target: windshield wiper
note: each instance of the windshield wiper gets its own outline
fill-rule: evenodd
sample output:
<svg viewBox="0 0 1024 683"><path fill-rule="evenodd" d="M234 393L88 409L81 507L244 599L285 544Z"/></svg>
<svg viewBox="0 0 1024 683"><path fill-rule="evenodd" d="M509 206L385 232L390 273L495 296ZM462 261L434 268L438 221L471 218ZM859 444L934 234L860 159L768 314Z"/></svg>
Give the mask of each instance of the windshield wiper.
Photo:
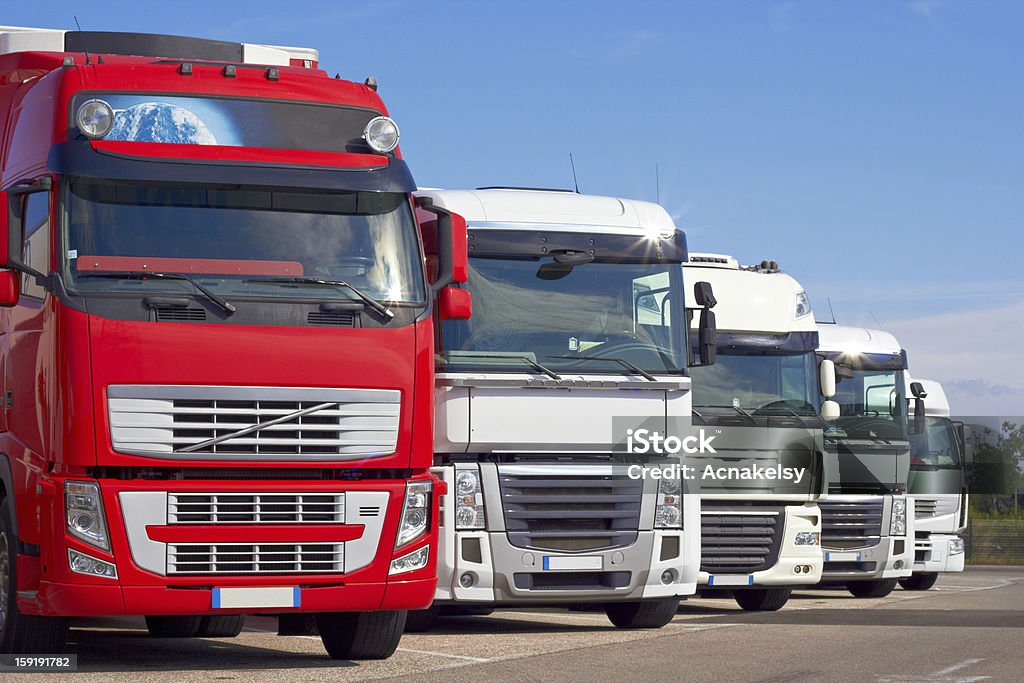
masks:
<svg viewBox="0 0 1024 683"><path fill-rule="evenodd" d="M577 360L588 360L614 362L621 365L634 373L642 376L649 381L657 381L657 378L648 372L638 367L632 363L624 359L616 357L586 356L580 355L554 355L545 357L549 358Z"/></svg>
<svg viewBox="0 0 1024 683"><path fill-rule="evenodd" d="M298 277L267 278L247 279L242 281L247 282L274 282L283 283L316 284L327 286L336 286L345 287L353 293L369 307L376 312L390 320L396 316L388 306L367 294L346 281L297 276Z"/></svg>
<svg viewBox="0 0 1024 683"><path fill-rule="evenodd" d="M512 354L508 355L500 354L479 354L474 352L471 356L467 356L460 360L464 362L468 362L475 358L502 359L509 359L518 360L528 364L535 370L553 379L561 380L562 377L526 355L516 355Z"/></svg>
<svg viewBox="0 0 1024 683"><path fill-rule="evenodd" d="M724 408L733 410L749 420L754 424L758 424L756 418L749 412L735 405L702 405L701 408Z"/></svg>
<svg viewBox="0 0 1024 683"><path fill-rule="evenodd" d="M152 272L148 271L100 272L90 272L77 272L78 277L86 278L131 279L137 280L154 279L180 280L190 283L201 293L230 316L235 313L236 307L213 292L193 278L179 273Z"/></svg>

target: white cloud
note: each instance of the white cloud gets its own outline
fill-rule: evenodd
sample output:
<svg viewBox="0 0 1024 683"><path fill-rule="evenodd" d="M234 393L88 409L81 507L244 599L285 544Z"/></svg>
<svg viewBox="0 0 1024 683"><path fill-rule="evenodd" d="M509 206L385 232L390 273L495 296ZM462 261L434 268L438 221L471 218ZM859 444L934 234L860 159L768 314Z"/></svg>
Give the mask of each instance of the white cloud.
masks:
<svg viewBox="0 0 1024 683"><path fill-rule="evenodd" d="M912 376L937 380L943 383L954 413L962 415L1024 415L1024 299L1010 305L997 308L960 311L886 323L885 328L896 336L908 353Z"/></svg>

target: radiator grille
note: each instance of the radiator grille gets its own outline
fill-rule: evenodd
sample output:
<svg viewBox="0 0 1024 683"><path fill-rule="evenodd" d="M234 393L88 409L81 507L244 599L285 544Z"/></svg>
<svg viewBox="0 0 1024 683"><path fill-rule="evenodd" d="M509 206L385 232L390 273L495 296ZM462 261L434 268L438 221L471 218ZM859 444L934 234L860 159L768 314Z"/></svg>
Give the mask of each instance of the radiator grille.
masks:
<svg viewBox="0 0 1024 683"><path fill-rule="evenodd" d="M840 549L869 547L880 543L883 518L883 498L860 501L838 501L834 500L818 502L822 514L822 546L826 548Z"/></svg>
<svg viewBox="0 0 1024 683"><path fill-rule="evenodd" d="M643 481L612 473L549 474L542 472L542 467L524 469L508 466L499 468L499 481L506 528L510 543L516 547L568 551L580 551L627 546L635 542L638 532Z"/></svg>
<svg viewBox="0 0 1024 683"><path fill-rule="evenodd" d="M344 523L345 497L343 493L307 494L285 493L215 493L211 494L195 493L168 494L168 524L317 524Z"/></svg>
<svg viewBox="0 0 1024 683"><path fill-rule="evenodd" d="M915 519L926 519L936 516L938 504L938 501L934 499L915 498Z"/></svg>
<svg viewBox="0 0 1024 683"><path fill-rule="evenodd" d="M701 570L713 574L745 574L770 568L777 560L784 521L784 506L739 506L702 502L701 525Z"/></svg>
<svg viewBox="0 0 1024 683"><path fill-rule="evenodd" d="M344 543L288 544L274 543L252 544L190 544L167 545L167 573L175 575L246 574L271 573L275 574L298 573L342 573L344 565Z"/></svg>
<svg viewBox="0 0 1024 683"><path fill-rule="evenodd" d="M341 389L310 389L275 387L131 386L110 386L108 392L112 442L116 451L167 458L210 459L260 459L331 460L381 456L393 453L396 449L400 412L400 392L395 390ZM231 436L241 430L250 430L245 433ZM219 443L204 443L223 438Z"/></svg>

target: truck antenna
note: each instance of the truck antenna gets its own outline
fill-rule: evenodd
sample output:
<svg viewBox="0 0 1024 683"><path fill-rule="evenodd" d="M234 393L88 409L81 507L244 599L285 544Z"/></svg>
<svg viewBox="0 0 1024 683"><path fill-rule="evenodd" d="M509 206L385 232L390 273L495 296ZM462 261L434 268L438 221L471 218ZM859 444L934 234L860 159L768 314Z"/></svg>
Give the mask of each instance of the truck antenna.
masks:
<svg viewBox="0 0 1024 683"><path fill-rule="evenodd" d="M831 302L830 297L827 297L827 301L829 308L832 320L832 324L837 324L833 308Z"/></svg>
<svg viewBox="0 0 1024 683"><path fill-rule="evenodd" d="M85 65L91 65L89 52L85 43L84 36L83 39L83 50L85 54ZM74 20L77 28L80 33L82 33L82 30L76 15L72 15Z"/></svg>
<svg viewBox="0 0 1024 683"><path fill-rule="evenodd" d="M868 311L871 316L879 329L883 327L876 316L875 315L871 310L869 307Z"/></svg>
<svg viewBox="0 0 1024 683"><path fill-rule="evenodd" d="M576 193L580 195L580 192L572 153L570 152L569 154L573 177L574 183L574 188Z"/></svg>
<svg viewBox="0 0 1024 683"><path fill-rule="evenodd" d="M656 203L660 205L660 180L659 165L656 161L655 167L656 177Z"/></svg>

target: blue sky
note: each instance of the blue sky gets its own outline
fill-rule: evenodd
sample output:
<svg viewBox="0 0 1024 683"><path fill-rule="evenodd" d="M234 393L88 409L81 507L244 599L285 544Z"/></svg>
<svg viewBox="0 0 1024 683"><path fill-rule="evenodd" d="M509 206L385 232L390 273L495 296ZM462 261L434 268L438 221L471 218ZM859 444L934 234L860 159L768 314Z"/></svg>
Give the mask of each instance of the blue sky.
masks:
<svg viewBox="0 0 1024 683"><path fill-rule="evenodd" d="M356 81L372 74L402 131L402 148L421 186L460 187L500 184L571 188L570 151L584 192L656 199L655 166L660 170L660 201L688 233L692 249L731 252L747 263L771 257L805 284L819 317L829 318L827 297L841 323L875 326L874 320L899 333L916 371L958 385L948 393L959 411L1024 413L1024 373L1019 335L1009 339L1004 330L1024 317L1024 87L1024 3L940 0L893 2L511 2L433 2L401 0L366 2L192 2L145 3L104 0L101 11L85 11L80 1L5 6L3 23L71 29L76 12L85 29L174 33L233 40L317 47L323 68ZM979 344L986 349L982 359L963 356Z"/></svg>

